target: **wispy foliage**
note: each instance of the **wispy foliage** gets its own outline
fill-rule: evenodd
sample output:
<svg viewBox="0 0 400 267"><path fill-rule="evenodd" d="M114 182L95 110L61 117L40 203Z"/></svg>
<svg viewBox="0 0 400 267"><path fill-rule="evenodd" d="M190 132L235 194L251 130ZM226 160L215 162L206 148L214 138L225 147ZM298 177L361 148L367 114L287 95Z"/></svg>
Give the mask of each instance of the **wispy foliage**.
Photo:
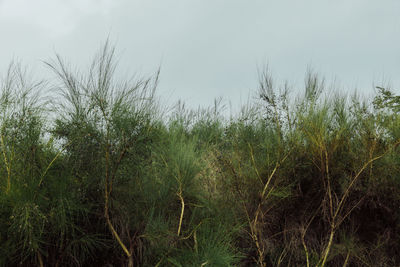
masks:
<svg viewBox="0 0 400 267"><path fill-rule="evenodd" d="M13 62L1 83L0 112L0 265L8 266L396 266L400 264L399 228L400 138L399 96L387 89L381 87L372 101L336 94L325 94L327 83L311 70L307 73L302 95L295 97L291 93L299 91L286 83L278 84L267 69L260 74L257 103L247 105L238 116L225 118L223 101L217 100L210 108L191 110L180 103L167 115L161 113L155 97L159 71L149 78L134 77L125 81L116 79L117 67L114 48L107 41L86 71L76 70L60 56L46 63L57 77L52 89L58 100L49 102L44 91L46 83L32 81L20 65Z"/></svg>

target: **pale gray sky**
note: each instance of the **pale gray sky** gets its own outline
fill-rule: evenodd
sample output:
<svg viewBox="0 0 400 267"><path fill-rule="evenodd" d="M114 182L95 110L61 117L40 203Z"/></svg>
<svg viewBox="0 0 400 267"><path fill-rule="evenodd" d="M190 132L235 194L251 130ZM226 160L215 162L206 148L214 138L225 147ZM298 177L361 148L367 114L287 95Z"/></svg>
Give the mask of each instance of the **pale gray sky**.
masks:
<svg viewBox="0 0 400 267"><path fill-rule="evenodd" d="M56 51L73 64L82 65L88 64L95 53L108 36L116 46L120 61L120 70L129 74L135 73L152 74L160 64L162 68L159 94L170 103L182 98L190 106L211 105L214 98L221 96L232 101L233 105L246 102L248 93L257 89L257 66L262 66L267 62L277 80L288 80L299 87L303 85L304 73L309 65L329 79L337 78L347 91L357 87L359 91L372 92L372 83L384 80L400 92L400 0L394 0L275 0L69 0L0 0L0 70L4 70L13 57L28 65L38 77L45 75L47 70L40 61L53 58Z"/></svg>

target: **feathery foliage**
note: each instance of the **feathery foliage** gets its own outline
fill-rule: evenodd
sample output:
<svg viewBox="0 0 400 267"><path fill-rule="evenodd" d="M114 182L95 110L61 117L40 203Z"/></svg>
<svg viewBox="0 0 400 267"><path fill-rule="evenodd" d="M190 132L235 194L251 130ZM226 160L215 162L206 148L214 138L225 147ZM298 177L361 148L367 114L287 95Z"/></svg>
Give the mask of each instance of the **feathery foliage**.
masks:
<svg viewBox="0 0 400 267"><path fill-rule="evenodd" d="M194 111L179 103L170 115L161 114L155 95L160 71L147 78L134 78L123 81L116 79L117 66L114 49L106 42L87 72L74 70L59 56L46 64L58 78L51 96L45 93L46 83L32 81L19 64L13 62L0 84L0 266L396 266L400 264L400 186L400 132L399 97L388 89L379 87L375 99L361 102L360 97L326 93L326 82L310 70L306 77L302 95L294 97L288 84L278 85L267 70L260 73L258 100L243 109L239 116L228 119L222 115L223 107L220 100L216 100L213 107ZM58 101L45 101L56 94Z"/></svg>

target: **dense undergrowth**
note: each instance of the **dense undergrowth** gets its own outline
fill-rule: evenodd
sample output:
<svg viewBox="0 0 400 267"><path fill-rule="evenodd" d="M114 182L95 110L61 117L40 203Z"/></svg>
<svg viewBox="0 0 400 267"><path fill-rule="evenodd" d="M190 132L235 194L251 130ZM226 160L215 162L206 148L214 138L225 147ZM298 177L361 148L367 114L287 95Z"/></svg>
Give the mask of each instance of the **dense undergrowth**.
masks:
<svg viewBox="0 0 400 267"><path fill-rule="evenodd" d="M59 57L47 64L57 76L54 93L59 101L49 100L42 95L48 84L29 81L18 64L12 64L1 83L0 120L0 265L5 266L394 266L400 265L400 114L400 98L382 87L372 101L327 92L323 80L311 72L307 76L303 95L294 97L285 85L277 86L266 71L260 76L259 100L242 111L239 116L228 119L221 115L217 106L196 112L188 111L181 105L165 116L153 96L159 75L145 79L120 82L114 78L113 49L106 45L87 72L75 72Z"/></svg>

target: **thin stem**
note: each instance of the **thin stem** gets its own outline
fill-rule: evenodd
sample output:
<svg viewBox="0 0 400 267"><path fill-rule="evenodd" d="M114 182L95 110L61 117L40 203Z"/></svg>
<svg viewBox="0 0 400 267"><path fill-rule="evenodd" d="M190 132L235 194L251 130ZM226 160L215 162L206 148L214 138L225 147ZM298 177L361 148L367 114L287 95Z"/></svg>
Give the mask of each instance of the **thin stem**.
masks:
<svg viewBox="0 0 400 267"><path fill-rule="evenodd" d="M328 244L325 250L323 260L321 264L321 267L324 267L326 263L330 250L332 245L335 232L335 230L333 226L332 226L329 238Z"/></svg>
<svg viewBox="0 0 400 267"><path fill-rule="evenodd" d="M184 198L183 200L182 193L182 189L180 184L180 189L178 195L180 199L181 203L181 210L179 222L177 234L178 237L180 234L182 223L184 213L185 205Z"/></svg>
<svg viewBox="0 0 400 267"><path fill-rule="evenodd" d="M106 161L105 168L106 168L105 173L105 198L104 213L106 220L108 226L112 234L116 239L119 244L125 253L128 257L129 258L131 258L132 254L131 253L124 244L113 226L110 219L109 212L109 207L108 209L109 204L110 188L109 189L110 184L109 177L109 145L107 145L106 150L105 157Z"/></svg>
<svg viewBox="0 0 400 267"><path fill-rule="evenodd" d="M343 265L343 267L346 267L348 263L348 261L350 257L350 251L349 251L346 256L345 261Z"/></svg>

